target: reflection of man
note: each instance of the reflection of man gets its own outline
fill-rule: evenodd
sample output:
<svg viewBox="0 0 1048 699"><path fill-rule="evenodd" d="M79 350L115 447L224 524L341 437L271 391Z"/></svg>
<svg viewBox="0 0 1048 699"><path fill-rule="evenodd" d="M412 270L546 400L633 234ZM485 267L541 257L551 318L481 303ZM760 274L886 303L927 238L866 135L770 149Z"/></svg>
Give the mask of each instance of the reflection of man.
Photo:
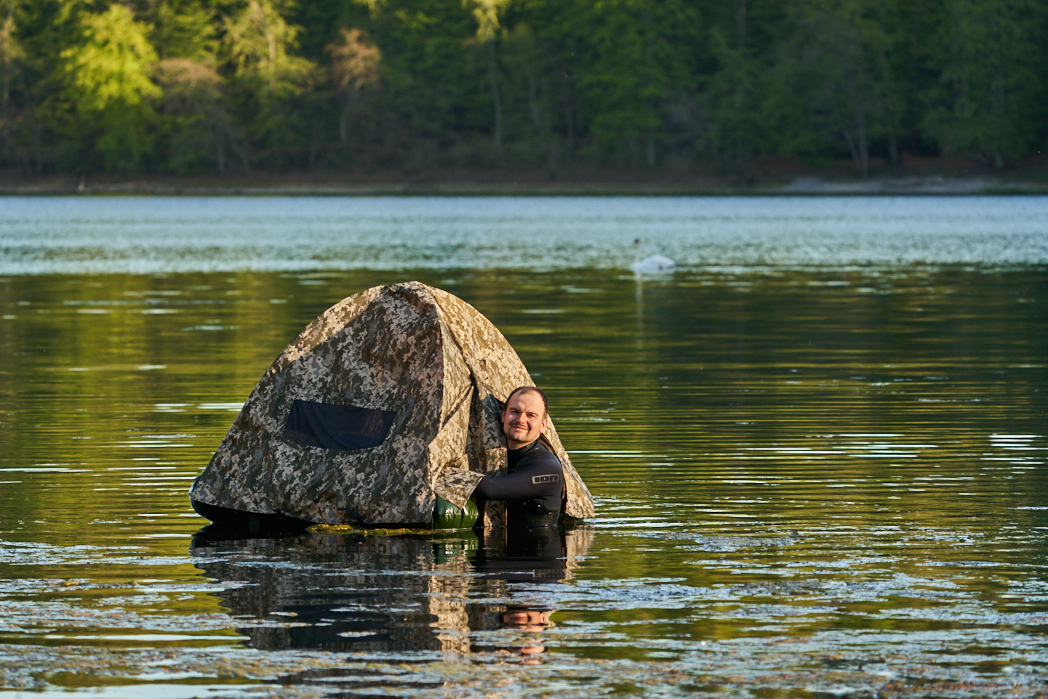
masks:
<svg viewBox="0 0 1048 699"><path fill-rule="evenodd" d="M553 610L545 610L535 609L525 606L510 606L503 615L503 623L506 627L531 632L541 632L548 628L551 624L549 617Z"/></svg>
<svg viewBox="0 0 1048 699"><path fill-rule="evenodd" d="M548 423L548 402L544 393L536 387L524 386L514 390L507 400L502 416L502 427L507 440L508 452L508 474L501 476L485 476L474 490L473 497L478 500L506 500L508 523L512 526L556 526L560 513L564 491L562 467L557 457L538 439Z"/></svg>
<svg viewBox="0 0 1048 699"><path fill-rule="evenodd" d="M531 608L526 606L510 606L502 616L504 627L529 633L536 634L541 633L553 625L548 616L554 611ZM510 650L514 651L523 656L521 662L525 664L539 664L539 660L528 657L544 653L546 648L544 639L539 636L520 639L523 645L510 647Z"/></svg>

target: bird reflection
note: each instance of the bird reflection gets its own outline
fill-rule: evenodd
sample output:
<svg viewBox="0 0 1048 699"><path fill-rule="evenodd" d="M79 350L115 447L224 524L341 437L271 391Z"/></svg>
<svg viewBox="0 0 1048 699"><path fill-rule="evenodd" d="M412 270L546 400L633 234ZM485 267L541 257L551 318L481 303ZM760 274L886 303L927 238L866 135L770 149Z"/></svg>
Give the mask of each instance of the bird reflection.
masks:
<svg viewBox="0 0 1048 699"><path fill-rule="evenodd" d="M264 650L305 649L350 652L442 651L456 653L506 651L529 663L547 648L542 633L551 626L552 608L543 604L542 586L570 579L592 541L592 530L587 527L479 534L471 531L435 533L433 537L291 534L262 537L219 529L212 524L195 535L190 550L197 568L224 587L215 593L251 646Z"/></svg>

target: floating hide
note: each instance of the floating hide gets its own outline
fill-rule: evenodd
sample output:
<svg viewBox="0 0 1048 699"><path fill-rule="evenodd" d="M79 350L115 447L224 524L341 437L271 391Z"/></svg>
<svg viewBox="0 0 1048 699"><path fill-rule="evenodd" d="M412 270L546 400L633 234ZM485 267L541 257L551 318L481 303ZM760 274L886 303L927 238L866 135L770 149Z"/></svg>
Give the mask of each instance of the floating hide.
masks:
<svg viewBox="0 0 1048 699"><path fill-rule="evenodd" d="M265 515L282 515L319 523L408 524L430 522L438 495L461 509L484 474L506 473L507 451L500 420L500 405L517 386L533 384L525 367L503 335L473 307L447 292L415 282L373 288L342 300L315 320L285 349L256 386L205 470L194 482L189 497L206 512L216 508ZM566 515L580 519L594 514L591 496L568 458L551 421L542 438L564 465Z"/></svg>

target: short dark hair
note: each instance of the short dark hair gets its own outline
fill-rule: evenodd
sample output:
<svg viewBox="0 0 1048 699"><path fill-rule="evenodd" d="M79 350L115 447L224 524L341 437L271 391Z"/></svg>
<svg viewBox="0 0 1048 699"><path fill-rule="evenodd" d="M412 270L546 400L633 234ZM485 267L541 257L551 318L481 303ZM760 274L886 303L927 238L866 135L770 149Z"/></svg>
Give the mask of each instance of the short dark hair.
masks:
<svg viewBox="0 0 1048 699"><path fill-rule="evenodd" d="M509 401L517 394L520 393L532 392L539 395L544 405L544 417L548 417L548 400L546 394L536 386L524 385L515 389L510 393L505 402L508 406Z"/></svg>

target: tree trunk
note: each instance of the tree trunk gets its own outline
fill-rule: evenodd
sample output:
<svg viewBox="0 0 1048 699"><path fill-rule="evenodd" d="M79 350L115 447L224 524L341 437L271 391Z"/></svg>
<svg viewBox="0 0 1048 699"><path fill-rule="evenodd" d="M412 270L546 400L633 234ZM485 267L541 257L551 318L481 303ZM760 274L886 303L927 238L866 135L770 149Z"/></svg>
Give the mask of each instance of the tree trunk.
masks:
<svg viewBox="0 0 1048 699"><path fill-rule="evenodd" d="M735 0L734 8L735 10L735 18L737 45L739 52L743 51L745 42L746 18L746 7L745 0Z"/></svg>
<svg viewBox="0 0 1048 699"><path fill-rule="evenodd" d="M574 122L569 87L565 85L563 100L564 110L564 122L567 152L570 157L574 152Z"/></svg>
<svg viewBox="0 0 1048 699"><path fill-rule="evenodd" d="M888 126L888 140L889 162L894 164L899 162L898 148L895 136L896 123L896 116L892 98L893 91L893 81L885 50L882 46L877 55L878 65L883 83L883 90L878 91L882 99L886 101L885 116ZM883 35L888 36L883 5L877 4L878 26Z"/></svg>
<svg viewBox="0 0 1048 699"><path fill-rule="evenodd" d="M853 74L848 75L845 91L851 107L854 134L850 133L847 125L838 110L838 117L841 128L850 149L854 162L863 178L868 177L869 167L868 142L866 122L866 115L861 90Z"/></svg>
<svg viewBox="0 0 1048 699"><path fill-rule="evenodd" d="M6 121L10 90L11 68L12 59L11 54L10 43L15 30L13 16L15 6L12 2L8 8L7 16L3 24L4 41L3 50L3 78L2 95L3 115Z"/></svg>
<svg viewBox="0 0 1048 699"><path fill-rule="evenodd" d="M487 42L488 46L491 85L494 110L494 132L493 137L495 154L500 159L502 155L502 113L497 74L496 57L494 41L492 40Z"/></svg>
<svg viewBox="0 0 1048 699"><path fill-rule="evenodd" d="M840 131L847 145L854 164L858 167L860 167L858 148L855 139L843 117L838 107L834 105L834 112Z"/></svg>
<svg viewBox="0 0 1048 699"><path fill-rule="evenodd" d="M1001 147L1001 126L1005 119L1006 103L1003 74L998 69L993 91L992 106L993 110L992 119L992 132L994 165L997 170L1003 169L1004 163Z"/></svg>
<svg viewBox="0 0 1048 699"><path fill-rule="evenodd" d="M556 164L553 147L553 140L549 122L549 116L547 111L540 108L537 92L537 82L529 64L528 74L529 100L531 114L540 148L545 152L548 171L551 178L556 178Z"/></svg>
<svg viewBox="0 0 1048 699"><path fill-rule="evenodd" d="M657 72L658 68L655 56L655 33L653 20L649 3L645 3L643 9L643 18L647 40L647 50L645 56L649 71L652 76ZM655 132L654 127L649 127L646 137L646 161L649 168L653 168L655 164ZM654 98L649 98L647 106L652 116L656 116L657 108Z"/></svg>
<svg viewBox="0 0 1048 699"><path fill-rule="evenodd" d="M268 66L269 70L269 90L271 94L275 93L275 78L276 56L276 40L275 35L271 32L267 32L269 55L269 62Z"/></svg>
<svg viewBox="0 0 1048 699"><path fill-rule="evenodd" d="M214 98L206 98L204 106L204 113L212 130L215 141L215 147L216 167L219 175L223 175L226 169L226 165L225 142L223 130L222 116L219 106Z"/></svg>
<svg viewBox="0 0 1048 699"><path fill-rule="evenodd" d="M230 149L235 153L240 160L246 177L250 177L252 173L249 160L246 152L238 143L234 134L227 124L222 124L222 128L228 141Z"/></svg>
<svg viewBox="0 0 1048 699"><path fill-rule="evenodd" d="M849 148L854 163L863 178L867 178L869 173L869 166L868 143L865 114L861 107L857 106L853 110L854 134L848 127L844 120L840 119L840 127Z"/></svg>
<svg viewBox="0 0 1048 699"><path fill-rule="evenodd" d="M6 126L6 119L0 121L0 135L8 148L22 164L23 173L27 176L31 174L31 165L27 154L19 148L17 144L11 136Z"/></svg>
<svg viewBox="0 0 1048 699"><path fill-rule="evenodd" d="M865 113L861 108L857 108L856 113L856 138L859 155L859 165L862 178L867 178L869 174L869 162L868 143Z"/></svg>
<svg viewBox="0 0 1048 699"><path fill-rule="evenodd" d="M36 117L36 113L35 104L33 104L31 110L31 116L33 147L33 157L36 173L41 175L43 171L43 160L40 127L39 122Z"/></svg>
<svg viewBox="0 0 1048 699"><path fill-rule="evenodd" d="M222 131L220 125L216 124L214 126L214 134L216 145L216 154L217 168L219 175L223 175L226 168L225 157L224 140Z"/></svg>
<svg viewBox="0 0 1048 699"><path fill-rule="evenodd" d="M339 121L339 132L341 146L343 150L348 150L348 136L347 123L351 108L351 103L347 100L341 113Z"/></svg>
<svg viewBox="0 0 1048 699"><path fill-rule="evenodd" d="M316 168L318 132L318 121L315 116L312 118L313 124L311 130L308 163L308 168L310 172L314 172Z"/></svg>
<svg viewBox="0 0 1048 699"><path fill-rule="evenodd" d="M9 45L13 28L13 19L14 4L9 6L7 16L3 26L5 44L3 50L2 100L0 100L0 134L7 146L22 163L24 173L28 176L31 172L28 156L19 148L15 140L11 136L8 128L9 120L11 69L12 60Z"/></svg>
<svg viewBox="0 0 1048 699"><path fill-rule="evenodd" d="M277 171L283 170L283 163L280 133L279 127L281 122L279 109L274 106L271 125L272 150Z"/></svg>
<svg viewBox="0 0 1048 699"><path fill-rule="evenodd" d="M572 102L572 81L568 66L562 65L561 70L563 77L562 101L564 109L564 118L565 142L568 158L573 157L575 150L575 132L574 128L575 124L573 107ZM572 39L567 52L571 56L575 56L577 48L574 39Z"/></svg>

